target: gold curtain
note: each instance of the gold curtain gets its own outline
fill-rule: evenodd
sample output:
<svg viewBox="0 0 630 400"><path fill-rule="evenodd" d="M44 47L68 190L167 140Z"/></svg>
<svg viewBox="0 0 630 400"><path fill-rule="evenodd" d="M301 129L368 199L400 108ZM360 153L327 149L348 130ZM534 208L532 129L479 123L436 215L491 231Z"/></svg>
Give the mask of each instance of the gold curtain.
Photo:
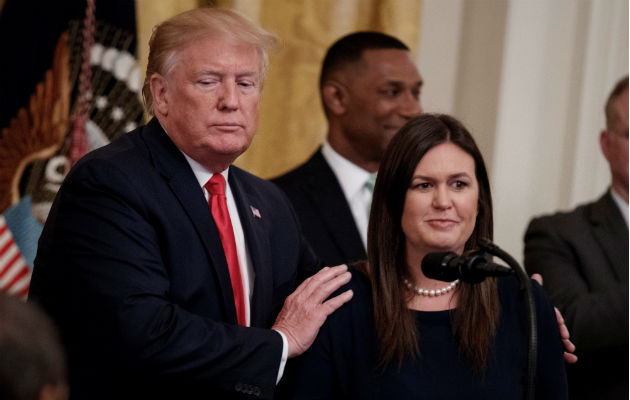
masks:
<svg viewBox="0 0 630 400"><path fill-rule="evenodd" d="M148 38L154 25L176 13L198 6L207 4L236 10L261 24L266 29L278 35L281 43L271 56L271 62L262 97L258 132L249 150L239 157L235 164L263 178L274 177L300 164L325 140L326 124L320 102L318 88L319 70L326 50L335 40L348 33L359 30L376 30L391 34L401 39L414 51L417 46L421 6L421 0L218 0L212 1L190 0L172 0L166 1L136 0L138 19L139 58L146 64Z"/></svg>

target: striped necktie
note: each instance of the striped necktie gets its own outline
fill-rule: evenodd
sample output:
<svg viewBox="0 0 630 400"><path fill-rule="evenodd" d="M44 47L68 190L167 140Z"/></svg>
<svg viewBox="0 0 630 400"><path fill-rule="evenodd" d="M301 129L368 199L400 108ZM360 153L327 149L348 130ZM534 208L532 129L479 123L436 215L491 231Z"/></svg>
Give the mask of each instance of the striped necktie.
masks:
<svg viewBox="0 0 630 400"><path fill-rule="evenodd" d="M369 201L366 203L367 207L367 213L368 219L369 221L373 191L375 184L376 177L376 173L372 173L374 174L370 174L368 178L365 182L363 186L368 190L370 194Z"/></svg>

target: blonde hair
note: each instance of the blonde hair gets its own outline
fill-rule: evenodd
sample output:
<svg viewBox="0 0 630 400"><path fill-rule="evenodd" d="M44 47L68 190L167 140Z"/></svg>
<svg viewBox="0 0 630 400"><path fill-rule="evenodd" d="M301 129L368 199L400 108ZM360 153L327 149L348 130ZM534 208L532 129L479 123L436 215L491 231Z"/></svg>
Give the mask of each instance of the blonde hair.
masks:
<svg viewBox="0 0 630 400"><path fill-rule="evenodd" d="M155 73L166 75L172 71L179 61L179 52L188 44L200 38L210 36L222 37L236 43L253 45L259 54L261 79L264 79L268 66L268 53L277 41L276 36L268 32L241 15L231 10L215 8L198 8L177 15L157 25L154 29L149 42L149 51L148 62L142 92L146 111L153 116L153 100L150 88L150 78Z"/></svg>

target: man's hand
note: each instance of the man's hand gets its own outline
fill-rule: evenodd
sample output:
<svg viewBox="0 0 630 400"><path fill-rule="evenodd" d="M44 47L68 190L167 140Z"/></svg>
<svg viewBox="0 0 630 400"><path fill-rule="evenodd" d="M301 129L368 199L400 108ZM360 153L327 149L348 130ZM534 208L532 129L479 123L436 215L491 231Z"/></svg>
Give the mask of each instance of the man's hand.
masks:
<svg viewBox="0 0 630 400"><path fill-rule="evenodd" d="M574 353L576 348L574 344L570 341L570 333L560 312L555 306L554 308L560 334L563 343L564 349L564 359L567 364L573 364L578 361L578 357ZM539 274L534 274L530 277L535 280L542 286L543 282L542 276Z"/></svg>
<svg viewBox="0 0 630 400"><path fill-rule="evenodd" d="M283 307L278 316L272 329L280 331L286 336L288 344L288 358L294 357L301 354L309 348L315 339L316 335L328 316L338 308L352 298L353 292L349 290L333 298L326 300L334 291L350 281L351 274L345 264L333 267L326 267L304 281L286 300Z"/></svg>

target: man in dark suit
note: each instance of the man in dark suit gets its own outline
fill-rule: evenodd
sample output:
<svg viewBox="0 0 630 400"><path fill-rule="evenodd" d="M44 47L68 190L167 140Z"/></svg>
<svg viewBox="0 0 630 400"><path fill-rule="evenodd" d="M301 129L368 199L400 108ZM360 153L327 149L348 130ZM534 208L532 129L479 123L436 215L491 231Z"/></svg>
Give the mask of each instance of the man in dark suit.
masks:
<svg viewBox="0 0 630 400"><path fill-rule="evenodd" d="M230 165L249 146L256 129L259 98L267 61L267 51L276 38L233 12L209 8L189 11L163 22L153 32L143 94L149 112L156 116L146 126L136 129L110 145L88 154L71 170L57 196L40 239L29 298L41 304L59 326L67 351L72 399L167 398L271 398L287 359L308 349L326 316L352 297L351 291L327 298L350 278L345 266L325 268L296 288L298 281L320 269L320 263L301 236L298 220L285 195L273 185Z"/></svg>
<svg viewBox="0 0 630 400"><path fill-rule="evenodd" d="M367 226L374 179L384 152L391 138L408 119L421 113L420 92L423 81L411 58L409 48L397 38L378 32L357 32L341 38L330 47L323 62L320 78L320 93L328 125L327 141L302 165L284 175L273 180L289 197L303 226L304 233L318 256L331 265L366 259Z"/></svg>
<svg viewBox="0 0 630 400"><path fill-rule="evenodd" d="M580 206L570 212L536 218L531 221L525 236L525 266L529 272L543 274L545 287L565 317L578 351L579 363L567 367L570 399L628 399L628 391L628 241L628 76L615 86L605 106L606 128L600 135L601 149L610 167L612 178L611 188L597 201Z"/></svg>

